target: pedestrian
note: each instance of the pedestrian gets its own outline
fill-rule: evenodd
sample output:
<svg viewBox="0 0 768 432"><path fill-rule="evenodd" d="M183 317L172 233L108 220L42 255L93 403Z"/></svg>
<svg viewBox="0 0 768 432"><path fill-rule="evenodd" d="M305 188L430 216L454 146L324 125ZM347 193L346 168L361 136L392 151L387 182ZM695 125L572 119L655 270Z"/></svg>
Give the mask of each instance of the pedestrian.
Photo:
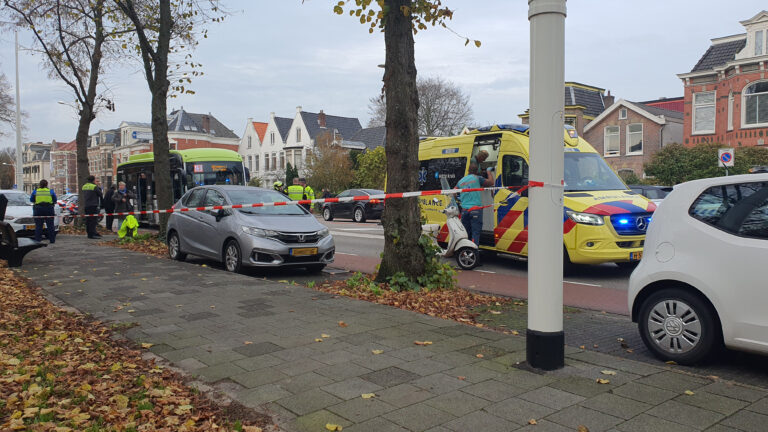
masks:
<svg viewBox="0 0 768 432"><path fill-rule="evenodd" d="M322 198L326 199L332 197L332 195L328 189L327 188L323 188L322 191Z"/></svg>
<svg viewBox="0 0 768 432"><path fill-rule="evenodd" d="M86 180L86 182L82 187L81 200L84 207L85 214L94 215L86 217L86 230L88 238L93 239L101 238L97 231L98 220L96 215L100 212L101 203L103 198L103 194L100 185L100 180L93 175L89 175Z"/></svg>
<svg viewBox="0 0 768 432"><path fill-rule="evenodd" d="M299 178L293 178L293 184L289 186L286 190L288 197L291 201L299 201L304 199L304 189L299 183Z"/></svg>
<svg viewBox="0 0 768 432"><path fill-rule="evenodd" d="M35 222L35 231L34 238L36 242L42 242L43 226L44 222L46 226L46 236L51 244L55 243L56 233L54 223L55 211L54 204L57 200L57 196L53 190L49 189L47 180L43 179L39 182L39 187L34 190L30 196L30 200L33 204L33 214ZM51 216L42 218L38 216Z"/></svg>
<svg viewBox="0 0 768 432"><path fill-rule="evenodd" d="M315 195L314 191L311 187L307 185L306 179L302 177L298 180L303 189L303 195L305 200L315 200ZM312 203L302 204L307 210L311 212Z"/></svg>
<svg viewBox="0 0 768 432"><path fill-rule="evenodd" d="M131 199L135 199L135 194L132 192L126 189L126 184L122 181L118 183L118 187L110 199L114 202L114 212L117 213L134 211L131 203ZM118 216L116 216L118 230L120 229L127 215Z"/></svg>
<svg viewBox="0 0 768 432"><path fill-rule="evenodd" d="M117 185L113 183L110 187L104 194L104 198L102 202L103 203L102 207L105 211L107 213L105 223L106 229L112 232L113 228L114 216L110 215L110 214L114 213L115 203L112 199L113 195L117 189Z"/></svg>
<svg viewBox="0 0 768 432"><path fill-rule="evenodd" d="M282 193L280 194L285 194L284 190L284 186L282 181L278 180L273 183L273 189L277 192Z"/></svg>
<svg viewBox="0 0 768 432"><path fill-rule="evenodd" d="M473 192L464 192L459 194L459 199L462 210L461 220L467 232L469 237L475 244L479 246L480 235L482 228L482 198L480 190ZM458 181L456 188L461 189L468 189L479 188L493 185L494 181L491 167L487 168L486 178L483 178L476 174L478 168L476 162L471 162L469 166L468 174Z"/></svg>
<svg viewBox="0 0 768 432"><path fill-rule="evenodd" d="M486 150L480 150L475 156L470 159L470 163L474 162L475 163L477 164L477 175L481 176L482 177L484 173L482 171L481 164L488 158L489 154Z"/></svg>

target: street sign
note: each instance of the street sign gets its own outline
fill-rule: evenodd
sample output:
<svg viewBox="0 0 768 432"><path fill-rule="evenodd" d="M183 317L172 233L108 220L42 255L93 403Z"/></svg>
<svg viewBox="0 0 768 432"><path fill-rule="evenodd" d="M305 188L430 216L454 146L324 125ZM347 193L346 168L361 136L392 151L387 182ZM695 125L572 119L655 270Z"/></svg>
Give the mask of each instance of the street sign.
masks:
<svg viewBox="0 0 768 432"><path fill-rule="evenodd" d="M151 140L153 137L152 132L138 131L132 131L131 136L132 139L145 140Z"/></svg>
<svg viewBox="0 0 768 432"><path fill-rule="evenodd" d="M724 149L719 149L718 162L719 167L734 167L734 148L726 148Z"/></svg>

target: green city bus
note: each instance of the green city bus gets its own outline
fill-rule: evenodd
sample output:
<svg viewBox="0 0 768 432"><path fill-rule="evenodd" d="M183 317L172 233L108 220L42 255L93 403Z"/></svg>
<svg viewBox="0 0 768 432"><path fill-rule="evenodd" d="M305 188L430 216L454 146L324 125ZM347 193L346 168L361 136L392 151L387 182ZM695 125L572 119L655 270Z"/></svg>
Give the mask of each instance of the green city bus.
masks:
<svg viewBox="0 0 768 432"><path fill-rule="evenodd" d="M199 148L186 150L170 150L169 165L173 190L174 202L180 198L186 191L197 186L218 184L235 185L246 185L249 179L249 171L245 168L241 155L231 150L212 148ZM133 191L136 196L134 204L134 210L153 210L157 208L154 177L155 169L153 152L131 155L127 161L117 165L117 180L125 182L128 190ZM159 223L159 215L142 215L140 221L152 224Z"/></svg>

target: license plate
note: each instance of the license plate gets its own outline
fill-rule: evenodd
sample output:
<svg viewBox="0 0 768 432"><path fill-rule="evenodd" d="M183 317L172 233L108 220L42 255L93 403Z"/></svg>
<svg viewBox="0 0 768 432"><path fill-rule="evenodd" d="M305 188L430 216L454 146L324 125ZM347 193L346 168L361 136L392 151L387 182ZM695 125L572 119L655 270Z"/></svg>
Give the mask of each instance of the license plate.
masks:
<svg viewBox="0 0 768 432"><path fill-rule="evenodd" d="M630 253L629 257L630 261L640 261L642 257L642 251L638 252L634 252Z"/></svg>
<svg viewBox="0 0 768 432"><path fill-rule="evenodd" d="M35 225L27 225L26 224L25 229L30 230L34 230L36 228Z"/></svg>
<svg viewBox="0 0 768 432"><path fill-rule="evenodd" d="M293 256L304 256L315 255L319 252L317 248L292 248L289 253Z"/></svg>

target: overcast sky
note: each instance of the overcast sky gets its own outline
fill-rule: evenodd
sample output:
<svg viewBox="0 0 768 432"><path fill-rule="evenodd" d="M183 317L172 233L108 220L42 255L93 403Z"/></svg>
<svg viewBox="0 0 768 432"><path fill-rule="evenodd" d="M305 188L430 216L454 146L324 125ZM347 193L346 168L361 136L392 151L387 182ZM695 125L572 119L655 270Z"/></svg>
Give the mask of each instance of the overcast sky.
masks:
<svg viewBox="0 0 768 432"><path fill-rule="evenodd" d="M376 66L384 62L383 33L368 34L367 28L351 17L332 14L333 0L223 0L233 14L222 24L211 25L208 39L202 40L194 55L206 74L191 84L196 94L168 100L169 110L183 106L188 112L211 113L241 137L248 118L266 122L270 112L293 118L297 105L308 111L359 118L364 127L368 121L368 98L380 94L382 70ZM614 0L572 0L567 3L565 79L608 89L617 98L638 101L683 95L683 86L676 74L690 71L714 38L744 32L738 21L749 19L766 7L765 0L654 0L636 1ZM519 122L517 115L528 107L529 64L529 37L528 6L526 0L444 0L456 12L450 26L458 33L482 41L482 47L464 46L464 41L445 29L431 29L416 35L416 64L420 76L440 76L455 83L470 95L477 124ZM65 85L48 78L39 60L28 51L20 51L21 108L29 114L24 141L73 141L77 126L75 110L56 101L73 102L74 98ZM121 121L150 122L150 96L137 62L128 62L109 71L104 80L117 110L101 112L91 126L91 132L118 127ZM0 68L13 86L14 74L13 34L0 34ZM13 133L0 137L0 147L15 145ZM32 44L31 34L19 34L23 46Z"/></svg>

